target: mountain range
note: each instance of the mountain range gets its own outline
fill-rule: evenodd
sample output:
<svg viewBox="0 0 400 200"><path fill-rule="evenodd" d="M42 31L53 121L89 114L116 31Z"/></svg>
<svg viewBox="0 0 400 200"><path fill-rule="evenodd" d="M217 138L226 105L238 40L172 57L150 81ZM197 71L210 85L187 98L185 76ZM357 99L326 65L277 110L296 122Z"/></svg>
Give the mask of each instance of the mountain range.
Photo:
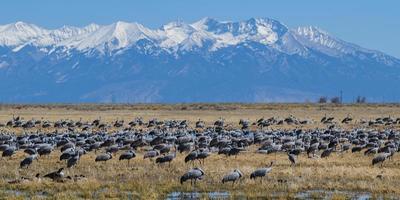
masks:
<svg viewBox="0 0 400 200"><path fill-rule="evenodd" d="M370 102L393 101L400 101L400 59L375 50L370 50L340 39L314 26L290 28L279 21L267 18L253 18L240 22L220 21L210 18L204 18L196 22L190 24L179 21L169 23L157 29L148 28L138 23L117 22L109 25L90 24L84 27L64 26L58 29L46 29L33 24L18 22L0 26L0 102L12 103L85 102L143 103L156 102L163 103L186 102L295 102L314 101L321 96L338 96L342 90L344 101L350 102L358 95L365 96Z"/></svg>

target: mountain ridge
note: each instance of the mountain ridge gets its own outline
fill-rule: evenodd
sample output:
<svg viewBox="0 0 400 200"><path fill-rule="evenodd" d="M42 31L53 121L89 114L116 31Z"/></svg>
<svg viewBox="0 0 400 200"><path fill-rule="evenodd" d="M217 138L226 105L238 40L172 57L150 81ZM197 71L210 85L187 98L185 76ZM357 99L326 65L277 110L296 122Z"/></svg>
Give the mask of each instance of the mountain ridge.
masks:
<svg viewBox="0 0 400 200"><path fill-rule="evenodd" d="M311 101L321 96L335 96L341 91L348 95L343 100L350 101L357 95L365 96L371 101L382 101L386 95L387 100L398 101L400 92L396 85L400 78L400 60L394 57L375 50L370 50L342 40L314 26L290 28L279 21L267 18L253 18L239 22L221 21L211 18L204 18L196 22L189 24L179 21L168 23L156 29L150 29L140 24L119 21L109 25L90 24L84 27L63 26L57 29L47 29L31 24L20 22L0 26L0 79L3 83L0 87L0 101L9 102L208 102L225 101L230 102Z"/></svg>

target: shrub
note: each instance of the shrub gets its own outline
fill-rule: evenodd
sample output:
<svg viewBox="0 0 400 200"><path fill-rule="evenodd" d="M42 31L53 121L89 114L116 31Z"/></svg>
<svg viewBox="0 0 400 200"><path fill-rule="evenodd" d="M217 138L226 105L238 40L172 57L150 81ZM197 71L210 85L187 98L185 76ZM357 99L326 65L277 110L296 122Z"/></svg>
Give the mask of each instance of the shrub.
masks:
<svg viewBox="0 0 400 200"><path fill-rule="evenodd" d="M327 99L329 99L325 96L321 96L318 100L318 103L327 103Z"/></svg>
<svg viewBox="0 0 400 200"><path fill-rule="evenodd" d="M340 98L336 96L337 97L332 97L330 101L332 102L330 103L338 104L342 103L341 102Z"/></svg>
<svg viewBox="0 0 400 200"><path fill-rule="evenodd" d="M366 97L360 96L359 95L356 99L356 103L360 104L365 103L366 103Z"/></svg>

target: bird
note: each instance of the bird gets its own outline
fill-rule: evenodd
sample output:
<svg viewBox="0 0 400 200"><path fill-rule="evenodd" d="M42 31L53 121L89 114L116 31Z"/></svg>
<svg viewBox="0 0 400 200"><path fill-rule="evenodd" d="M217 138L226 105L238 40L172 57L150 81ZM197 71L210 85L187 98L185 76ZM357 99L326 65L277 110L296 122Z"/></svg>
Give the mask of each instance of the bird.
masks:
<svg viewBox="0 0 400 200"><path fill-rule="evenodd" d="M189 153L185 158L185 160L184 158L185 163L190 162L192 162L196 160L198 155L198 152L197 151L193 151Z"/></svg>
<svg viewBox="0 0 400 200"><path fill-rule="evenodd" d="M155 150L151 150L147 151L144 155L143 159L149 158L150 159L151 159L159 155L159 152Z"/></svg>
<svg viewBox="0 0 400 200"><path fill-rule="evenodd" d="M128 164L129 166L129 161L133 158L137 157L136 156L135 152L132 150L128 150L130 151L127 151L121 154L119 158L120 162L122 160L128 160Z"/></svg>
<svg viewBox="0 0 400 200"><path fill-rule="evenodd" d="M197 180L201 180L204 176L205 174L203 170L200 168L196 167L188 171L183 175L182 175L180 179L180 183L182 184L188 180L192 181L191 182L191 185L193 185L193 180L195 185Z"/></svg>
<svg viewBox="0 0 400 200"><path fill-rule="evenodd" d="M200 151L197 156L197 158L201 164L201 161L203 161L203 165L205 160L209 155L210 157L210 153L208 151L204 150L205 151Z"/></svg>
<svg viewBox="0 0 400 200"><path fill-rule="evenodd" d="M357 146L353 147L351 151L353 152L351 153L359 152L365 147L363 146Z"/></svg>
<svg viewBox="0 0 400 200"><path fill-rule="evenodd" d="M368 149L364 152L364 156L365 155L375 154L378 153L379 148L377 147L372 147Z"/></svg>
<svg viewBox="0 0 400 200"><path fill-rule="evenodd" d="M322 123L324 123L327 119L326 113L325 116L319 121Z"/></svg>
<svg viewBox="0 0 400 200"><path fill-rule="evenodd" d="M29 155L29 156L22 160L20 164L20 168L28 168L32 163L34 159L37 159L37 156L35 155Z"/></svg>
<svg viewBox="0 0 400 200"><path fill-rule="evenodd" d="M7 150L6 148L4 152L3 150L2 157L11 157L15 152L15 148L13 147L8 147Z"/></svg>
<svg viewBox="0 0 400 200"><path fill-rule="evenodd" d="M390 153L382 153L380 154L379 154L375 157L374 157L372 161L372 165L374 165L380 163L382 164L380 165L382 168L384 161L392 154Z"/></svg>
<svg viewBox="0 0 400 200"><path fill-rule="evenodd" d="M296 163L296 159L295 155L292 154L288 154L288 158L291 163L291 166L294 166Z"/></svg>
<svg viewBox="0 0 400 200"><path fill-rule="evenodd" d="M110 152L106 152L108 153L98 155L95 159L95 162L99 162L104 161L104 162L108 160L112 159L112 154Z"/></svg>
<svg viewBox="0 0 400 200"><path fill-rule="evenodd" d="M174 151L174 153L159 157L156 159L156 163L159 163L160 164L168 162L169 166L170 166L171 161L176 157L176 153Z"/></svg>
<svg viewBox="0 0 400 200"><path fill-rule="evenodd" d="M70 168L76 165L80 158L80 156L78 152L76 152L75 155L74 155L67 160L67 168Z"/></svg>
<svg viewBox="0 0 400 200"><path fill-rule="evenodd" d="M234 185L234 183L238 180L243 177L243 175L239 169L234 169L233 171L227 174L223 177L222 182L223 184L227 182L232 182L232 185Z"/></svg>
<svg viewBox="0 0 400 200"><path fill-rule="evenodd" d="M341 152L345 152L349 150L351 146L351 144L342 144L341 147Z"/></svg>
<svg viewBox="0 0 400 200"><path fill-rule="evenodd" d="M75 152L71 151L65 151L67 152L63 152L60 156L59 160L62 161L63 160L67 160L73 156Z"/></svg>
<svg viewBox="0 0 400 200"><path fill-rule="evenodd" d="M347 124L353 120L350 116L351 115L346 115L348 116L344 118L341 123Z"/></svg>
<svg viewBox="0 0 400 200"><path fill-rule="evenodd" d="M240 148L234 147L232 148L231 148L227 155L230 156L235 156L235 159L236 157L240 152L241 151L243 150Z"/></svg>
<svg viewBox="0 0 400 200"><path fill-rule="evenodd" d="M321 155L321 158L325 158L329 157L332 152L333 152L333 148L329 148L325 150L324 150Z"/></svg>
<svg viewBox="0 0 400 200"><path fill-rule="evenodd" d="M53 180L54 181L61 181L63 179L64 175L64 173L62 171L65 169L63 168L59 168L58 170L45 175L44 176L45 178L49 178Z"/></svg>
<svg viewBox="0 0 400 200"><path fill-rule="evenodd" d="M257 169L253 172L251 173L250 178L250 179L254 179L254 180L258 177L260 177L261 178L261 182L262 182L262 177L264 177L269 173L271 172L273 163L272 161L269 166L262 168Z"/></svg>
<svg viewBox="0 0 400 200"><path fill-rule="evenodd" d="M205 122L200 120L200 119L196 122L195 127L198 128L204 128L205 126Z"/></svg>
<svg viewBox="0 0 400 200"><path fill-rule="evenodd" d="M26 154L31 155L37 154L37 150L34 148L28 148L24 150L24 153L28 153Z"/></svg>
<svg viewBox="0 0 400 200"><path fill-rule="evenodd" d="M40 156L49 155L52 151L53 150L52 146L48 145L40 147L37 151Z"/></svg>

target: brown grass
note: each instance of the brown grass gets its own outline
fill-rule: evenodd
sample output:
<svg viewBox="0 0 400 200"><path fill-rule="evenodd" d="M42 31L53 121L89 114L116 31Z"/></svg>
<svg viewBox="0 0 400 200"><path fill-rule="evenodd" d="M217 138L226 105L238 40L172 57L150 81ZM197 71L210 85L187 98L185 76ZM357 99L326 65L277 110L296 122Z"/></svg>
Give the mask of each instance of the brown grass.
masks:
<svg viewBox="0 0 400 200"><path fill-rule="evenodd" d="M134 199L164 199L168 193L175 191L196 191L200 192L221 191L229 191L233 198L246 196L250 198L257 197L279 197L285 199L295 198L298 192L312 190L346 191L365 192L384 197L400 195L400 166L399 155L395 155L393 159L385 164L383 168L370 166L372 157L367 157L360 153L334 154L327 159L310 159L303 155L299 157L299 164L291 168L286 154L264 155L254 153L258 146L252 146L248 151L241 154L236 158L213 154L206 161L204 165L199 165L206 173L205 179L199 182L195 188L188 183L183 185L179 184L179 177L193 166L183 162L185 154L179 154L169 167L156 165L153 161L143 160L143 151L138 151L138 157L131 161L130 166L125 162L118 162L118 155L106 163L94 163L95 155L93 151L82 157L80 163L74 168L66 170L66 175L83 174L88 178L77 182L69 181L62 183L56 183L45 179L24 182L19 184L8 184L7 181L23 176L32 177L37 173L44 174L66 165L64 162L58 162L59 150L47 157L42 157L28 169L18 169L19 163L24 157L23 153L19 152L11 158L2 158L0 166L0 196L4 198L11 198L22 199L28 197L62 199L82 198L87 199L106 199L111 198ZM119 119L130 120L141 115L145 120L153 118L164 119L187 119L192 123L200 118L210 124L219 117L223 117L229 123L236 127L240 117L253 121L261 117L269 117L273 116L283 118L291 114L301 119L307 119L315 121L309 128L323 126L317 122L325 114L341 119L350 113L356 120L365 119L371 119L384 116L400 117L400 105L335 105L285 104L200 104L167 105L36 105L32 106L22 105L0 105L0 122L4 122L10 119L13 114L29 119L34 118L38 119L42 118L50 120L67 119L79 120L79 118L90 121L101 116L102 120L110 122ZM276 161L273 171L263 183L249 179L250 173L255 169L263 166L273 160ZM238 184L234 185L221 183L222 176L236 168L240 169L246 177ZM347 199L346 194L335 193L331 199ZM278 183L278 179L287 180L284 184ZM378 175L383 175L382 179L375 178ZM297 126L287 126L284 128L294 128ZM19 129L14 131L24 131ZM319 194L315 194L317 199Z"/></svg>

